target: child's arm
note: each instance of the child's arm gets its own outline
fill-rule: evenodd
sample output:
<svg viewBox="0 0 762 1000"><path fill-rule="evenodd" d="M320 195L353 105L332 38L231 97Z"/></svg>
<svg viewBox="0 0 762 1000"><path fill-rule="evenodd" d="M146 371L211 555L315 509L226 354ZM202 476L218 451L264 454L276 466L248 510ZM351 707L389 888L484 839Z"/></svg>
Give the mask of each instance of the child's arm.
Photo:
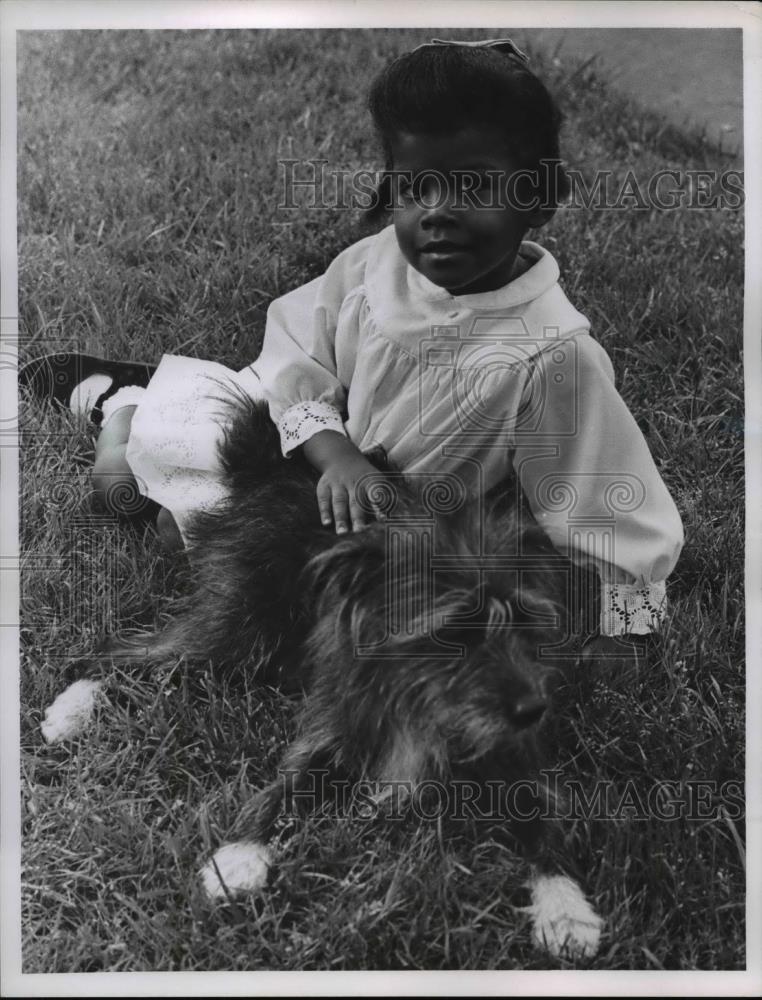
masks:
<svg viewBox="0 0 762 1000"><path fill-rule="evenodd" d="M537 357L524 389L527 418L517 422L514 465L533 513L557 549L577 563L597 569L601 584L601 610L598 633L605 640L593 642L588 651L593 656L596 649L624 649L614 637L646 635L656 630L666 611L665 582L675 565L683 543L682 521L660 476L639 427L615 387L613 368L605 350L585 333L557 344L552 352Z"/></svg>
<svg viewBox="0 0 762 1000"><path fill-rule="evenodd" d="M348 387L352 378L354 366L350 351L338 351L336 340L338 319L358 297L352 294L362 286L368 253L374 237L369 237L348 248L337 256L323 275L274 300L268 310L263 346L260 356L250 367L256 375L268 401L271 417L279 429L283 454L287 456L317 432L329 429L345 435L343 420Z"/></svg>
<svg viewBox="0 0 762 1000"><path fill-rule="evenodd" d="M374 237L370 237L350 247L337 257L322 276L275 300L269 308L262 353L252 367L267 398L271 419L278 426L284 457L300 448L309 462L322 473L317 489L318 503L324 524L330 522L333 515L339 532L362 527L365 519L357 501L356 488L363 476L376 471L347 436L344 421L348 387L352 379L357 336L351 337L353 350L340 350L335 342L340 312L344 318L345 330L353 332L352 307L360 301L354 293L363 283L368 250Z"/></svg>

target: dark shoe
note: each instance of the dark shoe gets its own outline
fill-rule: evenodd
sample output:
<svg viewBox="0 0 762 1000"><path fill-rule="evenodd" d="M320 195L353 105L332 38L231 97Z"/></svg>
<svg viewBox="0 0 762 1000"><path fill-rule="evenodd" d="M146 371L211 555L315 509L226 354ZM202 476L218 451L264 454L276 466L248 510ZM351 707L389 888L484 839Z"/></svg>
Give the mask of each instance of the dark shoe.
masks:
<svg viewBox="0 0 762 1000"><path fill-rule="evenodd" d="M94 423L99 425L103 419L102 404L122 387L129 385L146 387L157 367L141 363L112 361L75 353L63 353L48 355L32 360L19 369L18 376L19 387L26 389L39 401L55 402L68 408L71 395L79 384L92 375L99 374L106 375L112 379L111 385L96 399L88 417Z"/></svg>

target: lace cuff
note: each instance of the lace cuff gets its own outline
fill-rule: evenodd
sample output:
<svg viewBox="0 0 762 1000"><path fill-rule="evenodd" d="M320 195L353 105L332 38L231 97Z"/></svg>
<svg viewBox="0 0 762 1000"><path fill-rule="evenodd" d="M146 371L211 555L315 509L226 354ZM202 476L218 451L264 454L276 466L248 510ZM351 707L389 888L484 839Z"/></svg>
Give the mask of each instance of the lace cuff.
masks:
<svg viewBox="0 0 762 1000"><path fill-rule="evenodd" d="M279 422L279 427L283 456L286 456L321 430L334 430L347 435L340 412L332 404L317 400L312 400L293 405L285 411Z"/></svg>
<svg viewBox="0 0 762 1000"><path fill-rule="evenodd" d="M629 634L642 635L657 631L666 613L667 606L665 581L660 581L644 585L621 583L602 583L602 600L600 628L601 634L611 636Z"/></svg>

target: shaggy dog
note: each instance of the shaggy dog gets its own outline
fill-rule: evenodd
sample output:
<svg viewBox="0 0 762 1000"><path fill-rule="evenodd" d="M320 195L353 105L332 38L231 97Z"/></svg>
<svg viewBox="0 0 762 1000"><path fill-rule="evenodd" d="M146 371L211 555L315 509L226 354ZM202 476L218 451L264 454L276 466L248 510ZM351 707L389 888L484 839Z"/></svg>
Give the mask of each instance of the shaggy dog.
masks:
<svg viewBox="0 0 762 1000"><path fill-rule="evenodd" d="M299 458L284 460L265 405L241 401L220 452L229 496L214 509L197 515L188 531L193 584L166 630L150 638L139 654L159 663L181 655L253 671L266 683L305 692L295 741L287 749L277 777L246 809L244 839L221 847L200 873L210 898L263 890L272 854L267 845L278 817L291 812L318 775L323 789L366 787L377 806L393 792L410 802L418 788L469 784L472 815L489 819L489 833L519 843L532 863L531 908L535 941L553 953L589 958L597 949L602 924L577 885L554 863L562 839L540 771L548 762L541 746L541 720L547 704L549 672L540 653L558 649L565 632L564 595L568 564L503 493L471 505L455 477L404 478L387 469L369 481L363 495L367 511L383 515L362 531L340 537L319 523L314 472ZM51 742L72 736L88 719L100 682L81 680L57 699L46 714L42 732ZM135 648L112 654L119 659L136 658Z"/></svg>

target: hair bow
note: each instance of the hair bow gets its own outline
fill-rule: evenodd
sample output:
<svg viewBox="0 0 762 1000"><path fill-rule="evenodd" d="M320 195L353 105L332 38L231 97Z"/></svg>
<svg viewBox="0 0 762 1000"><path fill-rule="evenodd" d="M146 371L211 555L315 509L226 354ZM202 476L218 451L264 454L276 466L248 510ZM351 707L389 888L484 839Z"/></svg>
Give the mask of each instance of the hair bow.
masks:
<svg viewBox="0 0 762 1000"><path fill-rule="evenodd" d="M478 41L445 40L436 38L429 42L423 43L412 50L414 52L420 49L433 46L464 46L470 48L477 48L482 47L493 48L517 59L526 65L529 61L528 56L509 38L490 39Z"/></svg>

